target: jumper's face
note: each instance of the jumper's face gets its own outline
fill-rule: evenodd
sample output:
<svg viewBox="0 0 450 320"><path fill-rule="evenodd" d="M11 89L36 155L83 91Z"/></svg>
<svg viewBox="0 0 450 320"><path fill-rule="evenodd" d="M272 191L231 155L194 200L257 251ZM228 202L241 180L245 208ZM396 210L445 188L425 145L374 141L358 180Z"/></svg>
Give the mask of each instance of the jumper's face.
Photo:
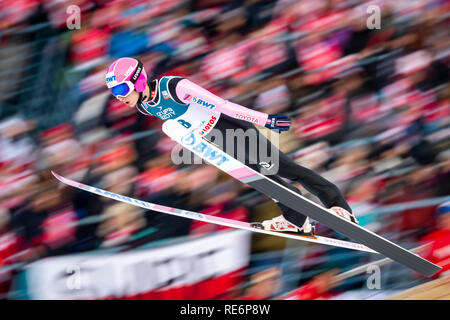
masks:
<svg viewBox="0 0 450 320"><path fill-rule="evenodd" d="M139 93L138 93L135 91L134 91L129 94L129 95L125 97L117 96L116 98L123 103L125 103L131 107L135 107L139 99Z"/></svg>

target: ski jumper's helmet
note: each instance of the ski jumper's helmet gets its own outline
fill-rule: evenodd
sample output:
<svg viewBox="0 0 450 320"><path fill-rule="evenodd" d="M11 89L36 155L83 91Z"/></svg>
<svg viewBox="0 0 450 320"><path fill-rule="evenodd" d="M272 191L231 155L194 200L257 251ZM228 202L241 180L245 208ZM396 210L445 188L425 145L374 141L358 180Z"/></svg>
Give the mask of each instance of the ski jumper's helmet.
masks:
<svg viewBox="0 0 450 320"><path fill-rule="evenodd" d="M134 90L139 93L143 92L146 86L147 80L147 75L144 69L142 62L133 58L126 57L118 59L111 64L106 73L106 84L114 96L119 97L117 96L126 97Z"/></svg>

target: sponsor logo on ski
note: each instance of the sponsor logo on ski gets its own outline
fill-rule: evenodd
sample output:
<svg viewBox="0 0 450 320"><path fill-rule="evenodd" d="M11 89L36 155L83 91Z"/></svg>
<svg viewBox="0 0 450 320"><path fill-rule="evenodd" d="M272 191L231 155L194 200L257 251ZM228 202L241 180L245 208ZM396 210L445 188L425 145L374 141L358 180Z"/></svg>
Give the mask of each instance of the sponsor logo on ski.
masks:
<svg viewBox="0 0 450 320"><path fill-rule="evenodd" d="M95 191L101 194L106 196L111 197L120 201L124 201L133 204L135 204L149 208L151 208L150 204L144 201L117 194L101 189L97 188L93 188ZM83 187L81 188L87 191L92 191L89 189L93 187L85 188L87 187Z"/></svg>
<svg viewBox="0 0 450 320"><path fill-rule="evenodd" d="M190 133L181 138L182 145L193 146L189 149L191 149L195 152L199 153L200 157L201 157L212 163L212 162L216 162L216 165L219 166L223 165L225 162L229 161L229 158L220 152L214 150L206 143L202 141L197 142L194 133Z"/></svg>

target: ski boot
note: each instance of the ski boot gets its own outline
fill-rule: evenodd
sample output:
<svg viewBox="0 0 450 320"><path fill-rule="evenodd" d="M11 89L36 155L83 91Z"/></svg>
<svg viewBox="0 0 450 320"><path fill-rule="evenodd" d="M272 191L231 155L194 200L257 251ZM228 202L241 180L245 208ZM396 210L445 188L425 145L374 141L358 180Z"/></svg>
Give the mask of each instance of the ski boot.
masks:
<svg viewBox="0 0 450 320"><path fill-rule="evenodd" d="M252 227L269 231L284 232L297 235L308 236L315 236L315 226L309 222L309 218L306 218L305 222L302 227L299 227L286 220L282 215L279 216L274 218L270 220L266 220L262 222L255 222L251 223Z"/></svg>
<svg viewBox="0 0 450 320"><path fill-rule="evenodd" d="M345 209L340 207L335 206L333 207L332 207L328 210L331 210L333 214L343 217L343 218L352 222L356 224L359 224L358 219L357 221L356 216Z"/></svg>

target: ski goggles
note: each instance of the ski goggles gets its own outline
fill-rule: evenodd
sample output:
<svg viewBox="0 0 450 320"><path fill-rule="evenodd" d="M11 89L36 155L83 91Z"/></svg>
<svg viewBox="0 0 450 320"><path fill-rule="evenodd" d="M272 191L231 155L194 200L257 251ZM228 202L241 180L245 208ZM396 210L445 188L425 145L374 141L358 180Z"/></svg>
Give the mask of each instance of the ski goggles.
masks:
<svg viewBox="0 0 450 320"><path fill-rule="evenodd" d="M135 86L134 86L137 80L141 74L143 70L143 66L142 62L138 59L138 63L130 79L117 84L115 80L116 76L112 74L111 78L107 76L107 84L110 91L115 97L126 97L132 92L135 90ZM113 79L112 80L108 82L108 79Z"/></svg>
<svg viewBox="0 0 450 320"><path fill-rule="evenodd" d="M115 96L118 97L127 97L134 89L134 85L129 81L125 81L111 88L109 88L111 93Z"/></svg>

